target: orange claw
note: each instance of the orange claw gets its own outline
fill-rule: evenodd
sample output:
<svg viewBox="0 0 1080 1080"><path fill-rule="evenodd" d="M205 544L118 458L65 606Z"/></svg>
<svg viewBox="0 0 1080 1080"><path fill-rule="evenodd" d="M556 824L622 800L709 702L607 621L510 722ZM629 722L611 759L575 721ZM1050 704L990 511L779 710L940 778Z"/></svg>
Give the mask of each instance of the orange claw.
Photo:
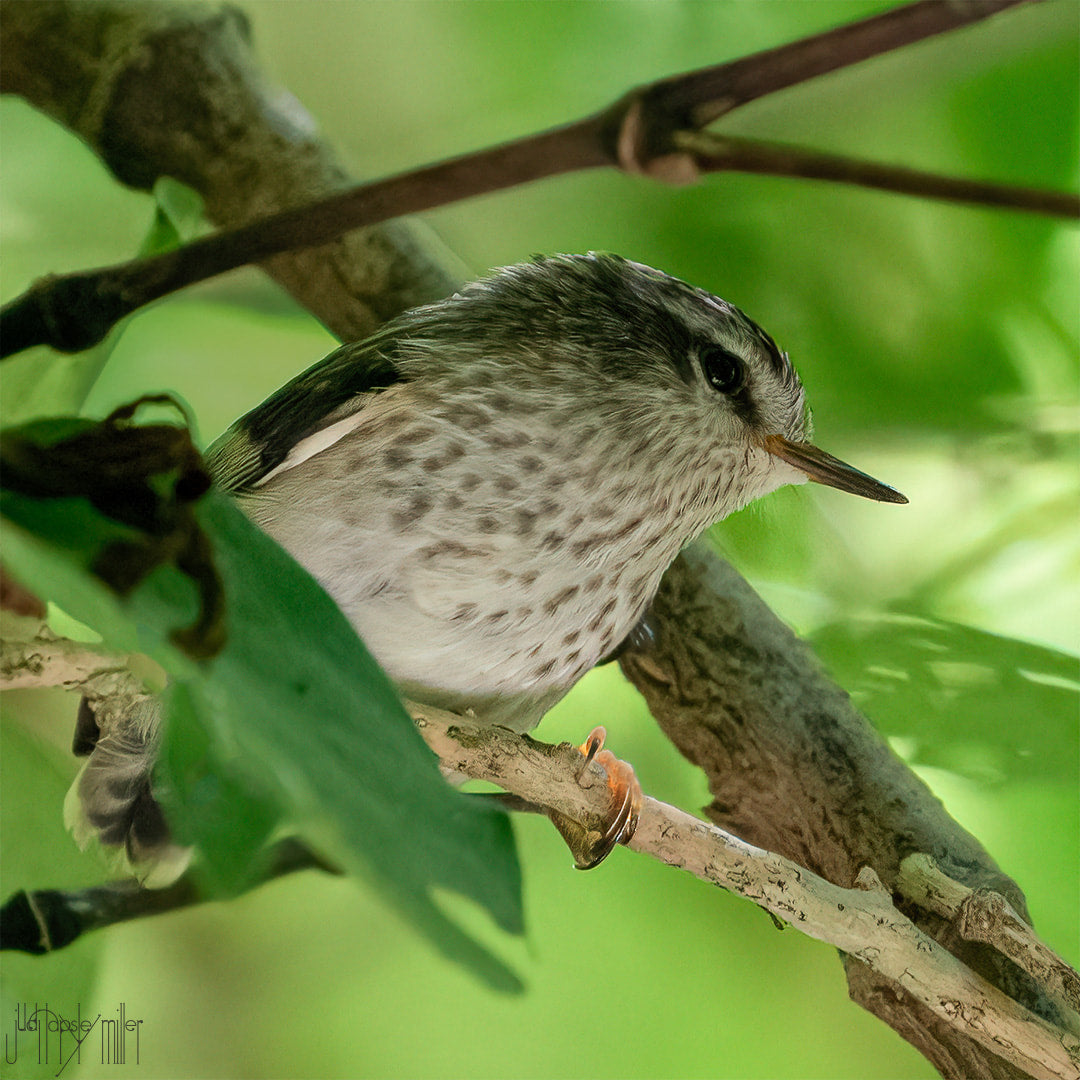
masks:
<svg viewBox="0 0 1080 1080"><path fill-rule="evenodd" d="M579 779L596 755L603 747L606 740L606 729L602 726L596 726L586 739L578 748L586 760L579 771Z"/></svg>
<svg viewBox="0 0 1080 1080"><path fill-rule="evenodd" d="M636 828L643 798L642 790L631 765L618 759L611 751L603 749L607 730L598 725L579 748L584 760L578 775L580 780L594 761L604 769L612 798L611 814L602 832L587 830L559 815L552 815L553 820L574 854L577 869L589 869L598 865L618 843L627 843L632 837Z"/></svg>

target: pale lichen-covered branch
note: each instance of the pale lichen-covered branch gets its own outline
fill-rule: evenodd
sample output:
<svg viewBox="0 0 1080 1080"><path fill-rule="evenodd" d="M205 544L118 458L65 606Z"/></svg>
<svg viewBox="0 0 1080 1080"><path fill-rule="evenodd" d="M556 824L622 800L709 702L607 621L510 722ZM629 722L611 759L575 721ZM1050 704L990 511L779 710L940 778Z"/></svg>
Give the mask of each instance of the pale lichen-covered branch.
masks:
<svg viewBox="0 0 1080 1080"><path fill-rule="evenodd" d="M927 910L931 910L955 922L960 936L966 940L984 942L1011 959L1047 988L1069 1011L1065 1016L1072 1032L1080 1033L1080 977L1074 969L1037 937L1033 929L1000 894L987 889L973 890L950 878L929 855L918 853L909 856L901 862L897 883L898 892Z"/></svg>
<svg viewBox="0 0 1080 1080"><path fill-rule="evenodd" d="M630 848L749 899L804 934L834 946L903 989L950 1026L965 1033L1033 1077L1073 1077L1080 1066L1080 1042L1075 1033L1063 1031L1040 1019L983 979L922 931L893 905L891 896L871 869L865 867L852 888L841 888L785 857L750 845L729 833L658 800L646 796ZM581 757L569 744L552 747L501 729L471 730L460 717L413 703L407 704L421 731L446 766L470 777L491 781L527 801L545 805L580 821L603 815L608 795L602 772L595 765L579 780Z"/></svg>

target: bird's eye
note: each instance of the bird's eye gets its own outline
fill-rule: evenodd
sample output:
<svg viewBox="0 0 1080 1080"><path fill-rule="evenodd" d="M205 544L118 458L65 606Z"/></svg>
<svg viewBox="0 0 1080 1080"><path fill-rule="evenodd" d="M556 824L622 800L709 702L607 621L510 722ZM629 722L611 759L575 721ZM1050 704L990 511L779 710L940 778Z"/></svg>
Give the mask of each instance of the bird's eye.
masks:
<svg viewBox="0 0 1080 1080"><path fill-rule="evenodd" d="M704 375L712 387L722 393L730 395L736 393L743 387L745 380L745 369L742 359L720 346L709 346L701 351L700 361Z"/></svg>

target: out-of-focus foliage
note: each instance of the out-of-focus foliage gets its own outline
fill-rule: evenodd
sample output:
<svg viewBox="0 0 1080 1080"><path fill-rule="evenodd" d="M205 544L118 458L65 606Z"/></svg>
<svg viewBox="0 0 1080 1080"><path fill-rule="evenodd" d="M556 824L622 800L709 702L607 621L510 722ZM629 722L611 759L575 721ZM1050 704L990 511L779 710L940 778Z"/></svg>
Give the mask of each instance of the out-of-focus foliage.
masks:
<svg viewBox="0 0 1080 1080"><path fill-rule="evenodd" d="M827 490L787 489L719 526L713 538L785 618L818 641L824 660L960 819L1025 888L1039 932L1074 963L1079 958L1077 906L1077 580L1077 252L1075 227L1039 218L782 179L727 176L675 191L612 173L571 176L437 211L427 219L476 272L541 251L609 249L659 266L740 304L792 352L815 410L818 443L906 492L910 507L878 506ZM670 1076L931 1077L930 1067L887 1029L849 1004L833 951L773 926L757 909L619 851L595 874L577 874L546 821L515 821L525 870L528 947L507 943L504 953L531 988L522 1000L498 997L440 958L361 885L304 876L234 902L119 928L48 960L7 959L5 1003L33 995L143 1018L141 1076ZM559 123L605 105L636 83L748 53L890 6L863 2L683 3L275 3L245 2L264 62L312 111L355 172L370 177ZM1032 6L763 100L731 117L723 129L949 172L1076 189L1078 8L1069 0ZM333 346L326 334L251 270L165 302L130 322L87 403L94 416L146 391L175 390L192 404L207 437ZM42 273L121 260L136 247L151 215L150 198L117 188L83 147L16 101L2 103L4 299ZM3 888L72 884L91 875L41 801L56 798L73 766L42 738L69 739L72 704L49 695L58 717L19 694L4 769ZM601 720L650 793L692 809L708 800L702 779L660 736L616 671L595 672L540 726L543 739L575 738ZM447 897L454 919L481 927L480 914ZM75 1076L113 1075L86 1058Z"/></svg>
<svg viewBox="0 0 1080 1080"><path fill-rule="evenodd" d="M0 420L6 426L45 415L65 415L81 409L126 326L125 320L112 329L98 346L75 354L63 354L42 346L31 349L9 362L4 369L3 393L0 397ZM137 251L139 256L148 256L177 247L181 243L194 237L202 224L202 200L192 189L168 177L162 177L155 186L152 218Z"/></svg>
<svg viewBox="0 0 1080 1080"><path fill-rule="evenodd" d="M1072 784L1080 771L1080 744L1068 719L1077 715L1077 661L1055 650L960 625L898 614L876 618L867 617L822 628L813 637L816 649L840 684L850 691L860 707L874 717L880 729L902 741L905 752L919 762L945 768L988 785L1022 779L1042 779L1053 783ZM1034 731L1031 724L1016 722L1023 717L1041 721Z"/></svg>

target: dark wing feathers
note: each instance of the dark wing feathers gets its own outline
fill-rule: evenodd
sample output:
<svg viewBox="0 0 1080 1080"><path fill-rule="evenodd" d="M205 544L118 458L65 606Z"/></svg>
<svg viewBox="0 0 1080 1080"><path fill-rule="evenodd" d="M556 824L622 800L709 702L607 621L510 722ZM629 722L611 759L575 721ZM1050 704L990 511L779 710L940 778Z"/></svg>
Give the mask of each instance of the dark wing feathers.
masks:
<svg viewBox="0 0 1080 1080"><path fill-rule="evenodd" d="M236 422L210 446L206 454L207 463L216 482L224 490L237 493L250 489L281 463L298 443L334 420L340 419L361 407L365 397L402 381L402 376L394 361L394 338L390 335L379 333L363 341L344 345L289 382Z"/></svg>

